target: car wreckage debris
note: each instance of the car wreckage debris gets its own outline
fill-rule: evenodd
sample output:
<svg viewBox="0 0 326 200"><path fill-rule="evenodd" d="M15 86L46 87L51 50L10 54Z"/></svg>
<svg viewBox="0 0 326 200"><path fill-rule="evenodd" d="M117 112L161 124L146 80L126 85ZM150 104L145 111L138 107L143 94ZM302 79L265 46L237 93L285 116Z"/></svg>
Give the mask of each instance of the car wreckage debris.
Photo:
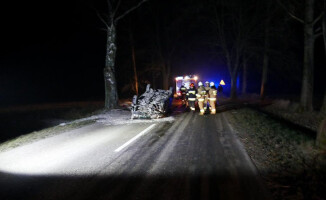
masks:
<svg viewBox="0 0 326 200"><path fill-rule="evenodd" d="M164 117L166 114L171 105L173 96L172 97L173 92L173 88L171 86L169 90L154 89L150 88L150 84L148 84L146 88L146 90L138 99L136 94L135 96L134 94L133 101L131 106L131 110L132 114L131 119L155 119Z"/></svg>

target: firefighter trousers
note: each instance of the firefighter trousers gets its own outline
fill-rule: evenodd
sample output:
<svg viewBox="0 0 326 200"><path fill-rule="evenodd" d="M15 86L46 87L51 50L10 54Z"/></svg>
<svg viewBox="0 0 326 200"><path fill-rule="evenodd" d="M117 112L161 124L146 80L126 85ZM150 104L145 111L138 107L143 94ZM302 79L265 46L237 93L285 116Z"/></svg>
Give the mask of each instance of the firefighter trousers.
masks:
<svg viewBox="0 0 326 200"><path fill-rule="evenodd" d="M211 114L216 114L216 100L210 100L209 102L211 109Z"/></svg>
<svg viewBox="0 0 326 200"><path fill-rule="evenodd" d="M200 99L198 99L198 105L200 109L200 114L204 114L205 110L204 109L204 99L202 98Z"/></svg>
<svg viewBox="0 0 326 200"><path fill-rule="evenodd" d="M191 100L188 100L188 104L190 108L191 111L195 111L195 101Z"/></svg>

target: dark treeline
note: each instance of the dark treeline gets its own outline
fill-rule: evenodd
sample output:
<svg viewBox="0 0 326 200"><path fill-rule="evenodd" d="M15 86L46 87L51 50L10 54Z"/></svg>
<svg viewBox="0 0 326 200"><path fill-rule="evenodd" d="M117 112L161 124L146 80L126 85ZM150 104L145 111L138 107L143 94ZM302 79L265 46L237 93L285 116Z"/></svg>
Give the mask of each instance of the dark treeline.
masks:
<svg viewBox="0 0 326 200"><path fill-rule="evenodd" d="M200 65L204 63L212 63L217 67L210 67L211 73L218 73L223 70L227 70L231 81L231 98L236 98L239 93L243 94L250 92L260 93L261 99L264 99L266 95L297 95L300 99L302 110L312 111L313 94L318 97L323 96L325 88L320 73L325 74L325 54L320 52L326 48L322 44L322 18L324 2L309 0L294 1L290 0L280 2L269 0L265 1L253 0L244 1L238 0L209 0L201 1L197 0L185 1L148 1L123 21L118 27L119 34L118 45L117 76L121 86L120 94L122 97L128 93L135 93L135 80L129 79L133 77L132 64L132 48L137 68L138 82L141 90L145 83L151 83L154 87L167 89L168 86L173 84L173 79L175 75L191 73L200 73L201 69ZM134 37L130 43L130 35ZM239 89L237 82L241 81Z"/></svg>
<svg viewBox="0 0 326 200"><path fill-rule="evenodd" d="M27 101L29 95L35 99L47 101L106 98L106 107L113 107L119 97L124 98L130 97L134 94L143 92L147 83L151 83L154 88L167 88L173 84L176 75L197 74L202 75L227 74L227 80L232 98L248 93L258 93L263 100L267 96L279 95L284 96L295 95L303 110L311 110L317 99L321 100L325 94L325 58L326 18L323 11L325 7L325 0L284 0L280 1L270 0L177 0L133 0L129 1L107 0L96 1L84 0L76 2L57 1L56 5L50 6L41 3L27 4L20 8L19 5L12 5L18 12L10 17L12 22L4 23L4 32L7 36L2 39L3 47L0 57L1 66L5 68L0 75L0 89L2 102L10 99L23 99ZM112 77L117 79L112 88L110 82L103 83L103 69ZM20 36L20 27L25 28L25 40L17 40ZM116 37L110 37L109 33L113 34L112 29ZM10 14L3 12L4 17ZM13 26L20 22L20 26Z"/></svg>

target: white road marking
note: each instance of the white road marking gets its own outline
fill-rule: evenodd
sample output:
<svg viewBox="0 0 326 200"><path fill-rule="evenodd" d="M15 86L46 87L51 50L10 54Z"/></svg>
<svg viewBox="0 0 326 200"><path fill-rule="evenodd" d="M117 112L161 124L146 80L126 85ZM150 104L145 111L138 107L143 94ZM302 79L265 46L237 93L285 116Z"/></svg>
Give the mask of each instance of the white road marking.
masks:
<svg viewBox="0 0 326 200"><path fill-rule="evenodd" d="M156 124L153 124L147 128L131 139L115 150L115 152L119 152L120 151L127 146L143 135L153 128Z"/></svg>

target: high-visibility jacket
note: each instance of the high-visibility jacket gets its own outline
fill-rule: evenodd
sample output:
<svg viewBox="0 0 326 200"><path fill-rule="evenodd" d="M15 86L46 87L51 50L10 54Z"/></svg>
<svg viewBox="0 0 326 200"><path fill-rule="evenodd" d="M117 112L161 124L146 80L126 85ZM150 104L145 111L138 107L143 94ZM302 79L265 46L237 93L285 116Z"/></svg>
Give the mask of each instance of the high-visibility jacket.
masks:
<svg viewBox="0 0 326 200"><path fill-rule="evenodd" d="M216 88L212 87L211 89L210 87L209 94L209 100L212 101L216 101L217 96L217 92Z"/></svg>
<svg viewBox="0 0 326 200"><path fill-rule="evenodd" d="M191 86L187 91L187 95L186 93L188 100L189 101L195 101L196 99L196 97L197 91L195 87L191 88Z"/></svg>
<svg viewBox="0 0 326 200"><path fill-rule="evenodd" d="M202 86L201 85L198 89L197 96L196 94L198 101L204 101L206 94L207 94L205 88Z"/></svg>
<svg viewBox="0 0 326 200"><path fill-rule="evenodd" d="M187 91L186 87L182 86L180 88L181 94L186 94L187 92Z"/></svg>
<svg viewBox="0 0 326 200"><path fill-rule="evenodd" d="M212 88L208 86L205 86L206 94L207 96L209 94L209 90Z"/></svg>

